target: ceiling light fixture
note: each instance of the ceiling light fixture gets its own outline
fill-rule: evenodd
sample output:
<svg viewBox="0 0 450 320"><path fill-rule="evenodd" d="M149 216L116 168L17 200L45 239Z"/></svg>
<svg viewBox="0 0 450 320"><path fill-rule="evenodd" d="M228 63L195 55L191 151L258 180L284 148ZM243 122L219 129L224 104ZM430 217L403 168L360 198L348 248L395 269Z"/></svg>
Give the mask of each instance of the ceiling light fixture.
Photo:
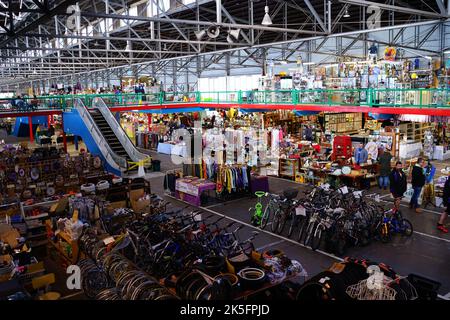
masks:
<svg viewBox="0 0 450 320"><path fill-rule="evenodd" d="M263 25L272 25L272 21L269 15L269 8L267 4L267 0L266 3L266 5L264 9L265 10L265 14L261 23Z"/></svg>
<svg viewBox="0 0 450 320"><path fill-rule="evenodd" d="M350 16L348 9L347 7L343 16L345 18L349 18Z"/></svg>

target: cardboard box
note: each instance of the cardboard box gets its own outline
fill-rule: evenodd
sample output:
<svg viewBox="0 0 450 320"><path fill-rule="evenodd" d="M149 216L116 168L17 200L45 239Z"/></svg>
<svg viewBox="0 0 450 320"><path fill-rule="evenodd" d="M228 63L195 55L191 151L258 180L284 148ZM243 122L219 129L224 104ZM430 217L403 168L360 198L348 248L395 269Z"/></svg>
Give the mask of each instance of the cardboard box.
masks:
<svg viewBox="0 0 450 320"><path fill-rule="evenodd" d="M108 213L112 213L116 208L126 208L126 201L124 200L125 201L111 202L106 209Z"/></svg>

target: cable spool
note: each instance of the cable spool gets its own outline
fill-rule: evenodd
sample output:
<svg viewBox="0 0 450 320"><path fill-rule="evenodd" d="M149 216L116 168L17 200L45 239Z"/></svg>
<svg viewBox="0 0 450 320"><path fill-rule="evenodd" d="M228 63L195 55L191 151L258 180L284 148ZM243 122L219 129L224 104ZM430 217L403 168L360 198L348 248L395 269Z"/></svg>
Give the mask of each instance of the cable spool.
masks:
<svg viewBox="0 0 450 320"><path fill-rule="evenodd" d="M109 189L110 185L108 181L106 180L102 180L97 183L96 188L99 192L100 191L104 190Z"/></svg>
<svg viewBox="0 0 450 320"><path fill-rule="evenodd" d="M82 185L81 184L80 190L84 192L89 194L90 193L95 193L95 185L92 183L87 183Z"/></svg>
<svg viewBox="0 0 450 320"><path fill-rule="evenodd" d="M213 39L217 38L220 34L220 27L218 26L209 26L206 32L209 38Z"/></svg>

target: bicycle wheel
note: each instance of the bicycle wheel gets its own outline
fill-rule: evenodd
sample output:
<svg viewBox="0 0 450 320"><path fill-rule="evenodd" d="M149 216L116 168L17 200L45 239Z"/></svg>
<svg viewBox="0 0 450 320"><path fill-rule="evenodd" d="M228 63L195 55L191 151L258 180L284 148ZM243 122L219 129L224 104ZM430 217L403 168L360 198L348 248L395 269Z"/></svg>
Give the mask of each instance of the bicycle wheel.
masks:
<svg viewBox="0 0 450 320"><path fill-rule="evenodd" d="M261 219L260 228L263 229L266 227L271 215L271 212L272 210L270 206L267 206L265 210Z"/></svg>
<svg viewBox="0 0 450 320"><path fill-rule="evenodd" d="M405 219L402 219L400 222L400 228L402 235L408 236L408 237L412 235L413 233L413 228L412 224L409 220Z"/></svg>
<svg viewBox="0 0 450 320"><path fill-rule="evenodd" d="M301 243L304 235L305 234L305 230L307 226L307 220L305 217L299 216L301 217L297 217L297 225L298 229L297 242Z"/></svg>
<svg viewBox="0 0 450 320"><path fill-rule="evenodd" d="M311 240L311 247L313 251L317 250L320 246L322 238L322 227L319 225L318 225L315 231Z"/></svg>
<svg viewBox="0 0 450 320"><path fill-rule="evenodd" d="M281 217L281 210L279 209L275 211L273 219L271 226L271 230L274 234L277 231L278 227Z"/></svg>
<svg viewBox="0 0 450 320"><path fill-rule="evenodd" d="M277 230L277 233L281 235L285 227L288 216L288 215L285 211L281 211L280 219L279 222Z"/></svg>
<svg viewBox="0 0 450 320"><path fill-rule="evenodd" d="M295 215L295 211L291 210L291 219L288 232L288 237L290 238L293 233L294 230L298 222L297 216Z"/></svg>
<svg viewBox="0 0 450 320"><path fill-rule="evenodd" d="M306 229L304 241L304 245L307 246L308 246L310 242L313 235L313 233L315 229L315 222L309 222Z"/></svg>

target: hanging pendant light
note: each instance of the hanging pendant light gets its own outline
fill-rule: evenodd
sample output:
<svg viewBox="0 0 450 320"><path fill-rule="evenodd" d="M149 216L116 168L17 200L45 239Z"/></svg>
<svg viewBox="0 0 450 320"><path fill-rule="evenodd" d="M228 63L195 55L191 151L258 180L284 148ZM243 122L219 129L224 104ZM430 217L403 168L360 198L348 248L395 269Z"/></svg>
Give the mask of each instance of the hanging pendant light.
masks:
<svg viewBox="0 0 450 320"><path fill-rule="evenodd" d="M261 23L263 25L272 25L272 21L269 15L269 8L267 4L267 0L266 3L266 5L264 9L265 10L265 14Z"/></svg>
<svg viewBox="0 0 450 320"><path fill-rule="evenodd" d="M343 16L345 18L349 18L350 16L348 9L347 7Z"/></svg>

